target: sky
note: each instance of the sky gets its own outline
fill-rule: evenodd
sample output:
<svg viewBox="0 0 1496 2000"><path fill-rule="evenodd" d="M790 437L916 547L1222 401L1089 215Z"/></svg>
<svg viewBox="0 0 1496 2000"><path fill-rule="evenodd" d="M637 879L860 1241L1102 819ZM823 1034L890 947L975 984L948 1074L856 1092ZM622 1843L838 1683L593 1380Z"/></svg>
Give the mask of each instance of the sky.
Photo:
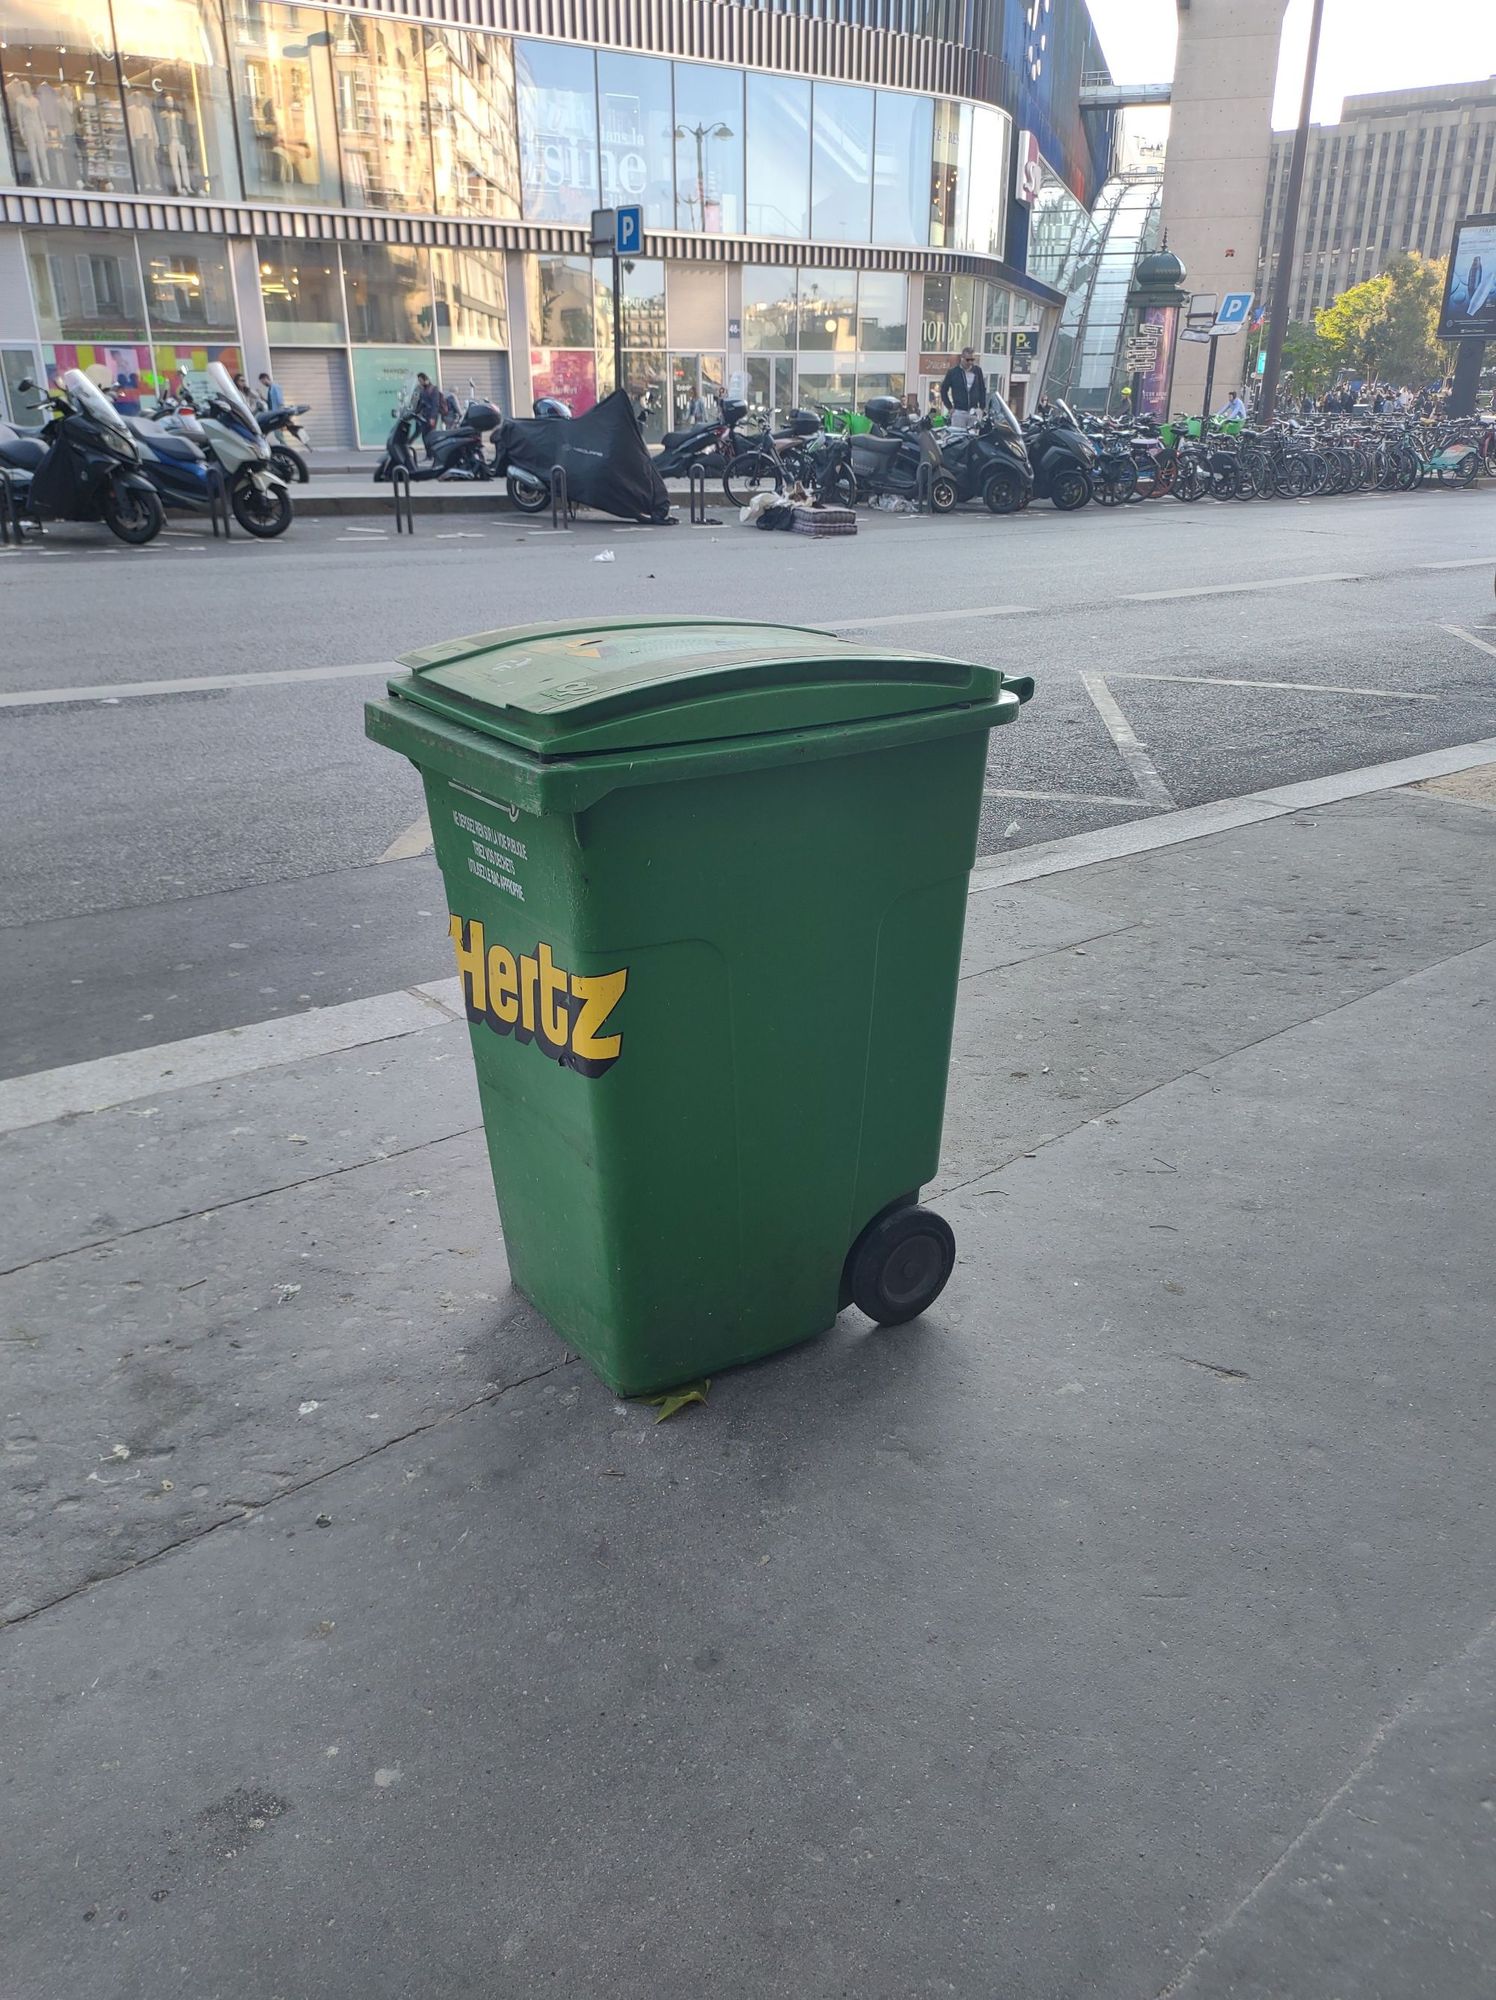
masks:
<svg viewBox="0 0 1496 2000"><path fill-rule="evenodd" d="M1456 81L1476 81L1496 74L1496 4L1491 0L1420 0L1413 9L1403 0L1326 0L1312 116L1318 122L1335 122L1343 96ZM1175 0L1087 0L1114 79L1129 83L1166 80L1172 76L1177 18ZM1284 27L1273 121L1281 129L1297 123L1312 0L1290 0Z"/></svg>

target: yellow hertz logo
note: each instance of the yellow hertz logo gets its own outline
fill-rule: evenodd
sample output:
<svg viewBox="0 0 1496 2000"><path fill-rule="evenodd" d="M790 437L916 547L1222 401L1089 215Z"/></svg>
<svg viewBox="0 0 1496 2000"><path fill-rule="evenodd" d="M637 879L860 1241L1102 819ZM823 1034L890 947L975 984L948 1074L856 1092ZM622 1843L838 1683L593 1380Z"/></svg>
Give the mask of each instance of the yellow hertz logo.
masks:
<svg viewBox="0 0 1496 2000"><path fill-rule="evenodd" d="M469 1020L522 1043L533 1042L547 1055L588 1078L600 1077L620 1058L622 1034L600 1032L625 992L628 969L592 977L577 976L556 965L549 944L538 943L535 954L517 955L498 943L486 947L482 921L451 915L450 927Z"/></svg>

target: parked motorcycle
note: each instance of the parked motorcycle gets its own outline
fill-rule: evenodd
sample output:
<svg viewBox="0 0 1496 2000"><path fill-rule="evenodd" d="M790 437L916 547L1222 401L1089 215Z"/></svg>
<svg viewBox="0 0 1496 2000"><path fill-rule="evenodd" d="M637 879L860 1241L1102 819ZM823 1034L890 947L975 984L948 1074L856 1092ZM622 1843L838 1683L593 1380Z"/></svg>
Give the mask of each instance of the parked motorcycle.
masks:
<svg viewBox="0 0 1496 2000"><path fill-rule="evenodd" d="M763 440L757 437L742 437L738 428L750 414L746 403L733 399L719 401L719 418L666 434L653 464L662 478L686 477L693 465L700 464L707 478L720 479L729 504L744 505L753 488L743 489L741 496L730 482L734 464L743 458L759 459Z"/></svg>
<svg viewBox="0 0 1496 2000"><path fill-rule="evenodd" d="M426 459L419 460L415 451L421 428L413 393L393 411L394 425L387 440L385 452L374 472L375 482L387 482L399 465L414 483L431 480L487 480L496 476L496 465L485 449L485 438L503 422L503 413L486 399L471 398L459 422L451 428L432 433Z"/></svg>
<svg viewBox="0 0 1496 2000"><path fill-rule="evenodd" d="M310 468L306 454L310 447L305 430L297 420L309 411L310 405L283 406L275 410L265 409L256 412L257 423L269 446L272 467L288 484L309 482Z"/></svg>
<svg viewBox="0 0 1496 2000"><path fill-rule="evenodd" d="M1040 404L1038 415L1024 423L1024 438L1034 470L1034 498L1049 499L1060 511L1072 511L1085 506L1093 497L1099 458L1094 444L1086 437L1072 409L1061 400Z"/></svg>
<svg viewBox="0 0 1496 2000"><path fill-rule="evenodd" d="M1034 475L1019 422L999 392L989 394L987 410L977 424L965 430L943 429L938 433L938 447L944 467L955 476L961 501L979 496L993 514L1011 514L1029 505L1034 485Z"/></svg>
<svg viewBox="0 0 1496 2000"><path fill-rule="evenodd" d="M169 406L157 406L157 415L125 419L140 449L143 469L167 509L211 512L214 502L214 463L210 465L211 447L195 416L186 423L170 421L181 414Z"/></svg>
<svg viewBox="0 0 1496 2000"><path fill-rule="evenodd" d="M9 477L16 506L33 520L103 521L121 541L137 547L154 540L166 522L161 499L142 468L140 448L113 405L80 370L70 369L37 406L50 411L39 435L27 435L9 426L0 427L0 463ZM24 379L16 385L20 394L35 391L36 383Z"/></svg>
<svg viewBox="0 0 1496 2000"><path fill-rule="evenodd" d="M498 437L495 443L496 469L505 479L507 496L517 511L528 514L540 514L551 504L550 484L524 468L510 462L498 467ZM565 421L572 419L571 406L559 398L545 394L532 402L532 411L535 418Z"/></svg>
<svg viewBox="0 0 1496 2000"><path fill-rule="evenodd" d="M842 463L830 484L844 505L870 500L886 494L917 503L922 496L921 465L930 465L928 500L932 513L950 512L961 497L961 486L955 470L945 464L927 417L911 422L899 397L880 395L866 402L862 411L874 428L847 436Z"/></svg>

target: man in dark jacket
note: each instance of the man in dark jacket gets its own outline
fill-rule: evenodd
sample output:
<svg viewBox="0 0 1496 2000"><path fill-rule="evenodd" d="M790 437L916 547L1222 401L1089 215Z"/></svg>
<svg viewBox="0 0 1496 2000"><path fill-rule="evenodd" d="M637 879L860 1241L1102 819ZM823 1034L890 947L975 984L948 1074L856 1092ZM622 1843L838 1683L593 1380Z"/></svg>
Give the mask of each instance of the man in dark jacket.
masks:
<svg viewBox="0 0 1496 2000"><path fill-rule="evenodd" d="M967 346L942 380L940 395L942 403L951 416L954 428L966 428L972 413L980 413L986 407L987 391L983 372L978 364L974 350Z"/></svg>
<svg viewBox="0 0 1496 2000"><path fill-rule="evenodd" d="M432 449L432 438L437 426L441 411L441 395L426 373L420 372L417 376L417 392L415 400L415 412L418 428L428 460L434 456Z"/></svg>

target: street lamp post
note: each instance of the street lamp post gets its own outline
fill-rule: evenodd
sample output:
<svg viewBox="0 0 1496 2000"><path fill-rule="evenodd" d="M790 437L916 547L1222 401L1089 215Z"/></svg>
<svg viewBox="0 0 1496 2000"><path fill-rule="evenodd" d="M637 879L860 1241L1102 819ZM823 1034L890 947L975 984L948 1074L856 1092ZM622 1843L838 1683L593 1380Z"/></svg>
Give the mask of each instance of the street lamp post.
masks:
<svg viewBox="0 0 1496 2000"><path fill-rule="evenodd" d="M696 194L693 201L698 213L699 227L705 229L705 183L704 150L707 138L731 139L734 135L729 125L719 121L714 124L699 123L690 127L677 125L674 129L675 140L693 139L695 143L696 161Z"/></svg>

